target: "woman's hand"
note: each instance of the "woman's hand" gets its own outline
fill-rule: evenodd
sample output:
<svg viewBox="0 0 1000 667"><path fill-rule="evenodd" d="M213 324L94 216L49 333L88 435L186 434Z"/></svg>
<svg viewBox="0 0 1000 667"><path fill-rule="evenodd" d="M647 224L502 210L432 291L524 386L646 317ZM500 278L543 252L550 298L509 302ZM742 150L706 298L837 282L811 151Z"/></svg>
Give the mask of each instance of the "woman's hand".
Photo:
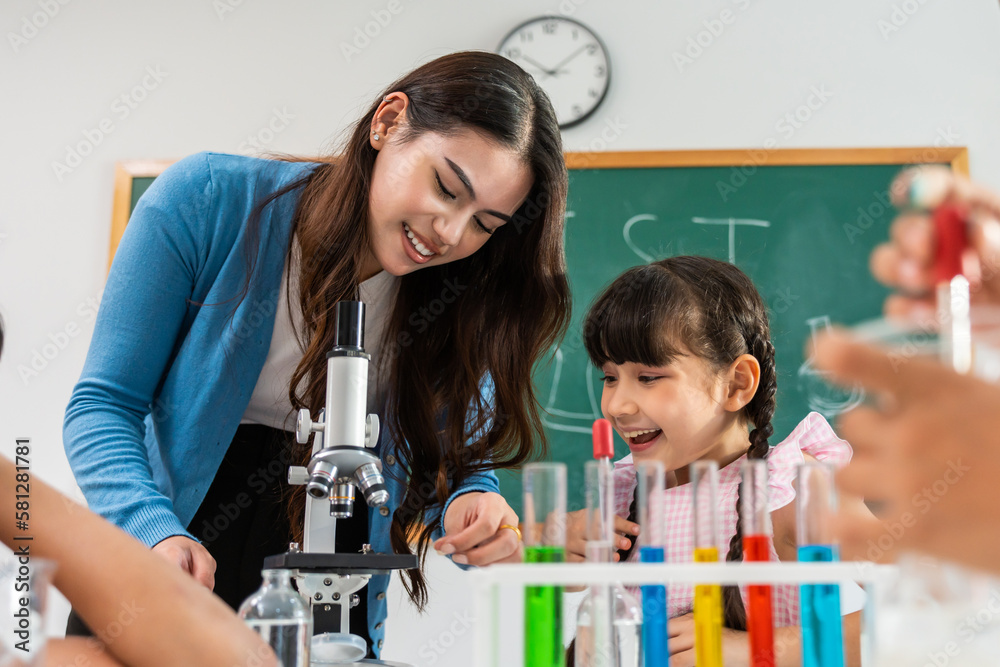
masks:
<svg viewBox="0 0 1000 667"><path fill-rule="evenodd" d="M207 549L199 543L184 536L179 535L166 538L153 546L152 551L169 561L178 565L186 572L190 574L201 584L210 590L214 590L216 562Z"/></svg>
<svg viewBox="0 0 1000 667"><path fill-rule="evenodd" d="M670 653L670 667L695 667L695 626L692 612L668 620L668 649ZM749 663L748 633L727 628L722 628L722 645L723 663L728 667L747 667Z"/></svg>
<svg viewBox="0 0 1000 667"><path fill-rule="evenodd" d="M566 562L582 562L586 560L586 509L567 513L566 542ZM616 537L615 552L613 556L613 561L618 561L619 557L617 553L617 549L628 549L632 543L626 535L637 536L640 530L639 525L619 516L615 516L615 529Z"/></svg>
<svg viewBox="0 0 1000 667"><path fill-rule="evenodd" d="M443 525L446 536L434 542L434 548L440 553L452 556L452 560L458 564L482 566L494 563L519 562L523 560L522 544L515 530L501 526L518 526L518 517L502 496L494 492L467 492L452 500L444 519Z"/></svg>
<svg viewBox="0 0 1000 667"><path fill-rule="evenodd" d="M1000 196L941 166L926 166L904 171L892 184L890 191L893 203L905 211L893 221L890 230L890 241L877 247L871 255L871 269L876 279L903 292L889 297L884 305L887 315L934 317L932 266L934 254L933 226L930 212L905 210L913 204L929 211L942 204L956 204L968 208L970 249L963 263L965 272L971 283L973 299L978 302L1000 303Z"/></svg>

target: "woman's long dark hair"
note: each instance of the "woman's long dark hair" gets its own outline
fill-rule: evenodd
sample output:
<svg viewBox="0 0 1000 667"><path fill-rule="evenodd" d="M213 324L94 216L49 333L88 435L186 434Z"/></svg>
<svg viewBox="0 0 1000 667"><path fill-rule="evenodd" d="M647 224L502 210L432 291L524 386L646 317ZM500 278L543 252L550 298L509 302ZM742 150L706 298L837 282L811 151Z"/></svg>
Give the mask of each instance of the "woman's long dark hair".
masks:
<svg viewBox="0 0 1000 667"><path fill-rule="evenodd" d="M403 275L384 335L380 363L384 364L387 395L383 422L396 444L395 454L406 473L406 492L393 516L390 537L395 553L410 553L413 539L422 564L433 531L444 518L423 526L425 512L441 505L473 472L516 467L547 449L538 404L531 380L533 365L565 333L571 305L563 249L563 225L568 184L558 125L550 102L529 74L507 59L488 52L462 52L441 57L412 71L387 87L356 124L340 154L322 161L310 177L266 198L258 210L277 197L301 189L293 228L301 254L298 301L303 317L304 355L294 372L289 394L293 407L317 411L324 406L327 353L333 346L335 303L355 297L360 281L360 261L370 246L368 227L370 181L377 153L369 141L372 120L381 100L390 92L404 92L409 98L402 138L409 141L428 131L446 135L472 129L502 148L515 151L534 176L533 187L511 221L497 229L479 251L464 259ZM303 487L296 487L287 504L294 539L301 535L305 498ZM411 600L421 609L427 600L426 583L420 570L412 570L404 582ZM252 272L258 235L251 225L248 261ZM443 289L450 289L455 301L439 309ZM436 315L433 322L412 317L427 307ZM483 396L486 379L493 383L493 401ZM302 448L300 465L309 461L310 449Z"/></svg>
<svg viewBox="0 0 1000 667"><path fill-rule="evenodd" d="M768 454L775 403L776 381L774 348L771 342L767 307L751 280L734 265L705 257L681 256L630 269L617 278L598 298L589 311L584 324L585 345L592 362L599 367L608 362L619 364L630 362L653 366L664 366L677 356L689 353L706 360L719 370L726 368L742 354L751 354L759 361L761 369L758 390L744 409L744 418L755 427L749 434L750 446L747 453L748 459L765 459ZM746 613L738 587L726 585L723 589L725 622L728 627L746 630ZM737 526L726 556L727 561L743 560L742 538L741 488L736 500ZM637 515L636 500L633 496L628 519L635 522ZM622 561L626 561L635 545L619 552Z"/></svg>

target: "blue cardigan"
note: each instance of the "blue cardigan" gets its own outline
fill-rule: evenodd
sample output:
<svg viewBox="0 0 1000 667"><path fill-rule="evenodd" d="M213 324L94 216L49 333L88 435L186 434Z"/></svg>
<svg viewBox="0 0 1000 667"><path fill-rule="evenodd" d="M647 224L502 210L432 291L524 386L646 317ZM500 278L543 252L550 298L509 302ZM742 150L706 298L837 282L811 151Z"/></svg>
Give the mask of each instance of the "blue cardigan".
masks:
<svg viewBox="0 0 1000 667"><path fill-rule="evenodd" d="M268 353L294 213L301 191L290 193L270 203L261 217L256 275L245 298L232 310L246 275L244 244L250 212L261 198L305 176L317 165L203 153L181 160L163 172L138 202L116 253L106 285L81 379L75 387L65 414L64 443L71 467L91 508L150 547L171 535L193 536L186 530L213 480L244 413ZM369 509L370 542L375 552L390 553L389 525L405 489L406 472L392 453L397 445L383 438L380 453L391 498L385 507ZM373 576L368 587L369 632L377 655L383 643L388 575ZM456 496L471 491L500 491L494 473L474 475L446 501L441 513Z"/></svg>

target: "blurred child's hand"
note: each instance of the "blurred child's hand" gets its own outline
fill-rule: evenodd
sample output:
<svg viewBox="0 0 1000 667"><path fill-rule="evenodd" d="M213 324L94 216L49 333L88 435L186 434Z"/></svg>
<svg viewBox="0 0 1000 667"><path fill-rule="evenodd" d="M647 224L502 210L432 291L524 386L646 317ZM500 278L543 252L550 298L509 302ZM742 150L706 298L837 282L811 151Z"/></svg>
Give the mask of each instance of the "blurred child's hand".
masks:
<svg viewBox="0 0 1000 667"><path fill-rule="evenodd" d="M934 316L932 273L934 246L933 227L929 211L944 203L961 205L969 209L971 249L963 265L972 285L974 300L1000 305L1000 196L993 192L972 182L944 167L931 165L908 170L900 174L889 189L893 203L904 211L893 221L890 230L890 241L877 247L871 255L871 270L877 280L901 291L886 300L885 313L891 316L923 315Z"/></svg>
<svg viewBox="0 0 1000 667"><path fill-rule="evenodd" d="M838 474L838 482L845 491L885 502L878 522L839 521L843 547L852 547L878 561L902 548L911 548L1000 573L1000 493L997 480L1000 476L1000 387L957 373L937 362L916 358L907 358L849 340L843 333L821 336L814 349L816 367L831 373L833 380L844 385L860 385L873 392L879 406L858 408L839 418L840 433L854 448L853 462Z"/></svg>
<svg viewBox="0 0 1000 667"><path fill-rule="evenodd" d="M670 667L694 667L696 663L695 658L695 626L692 612L668 620L668 649L670 653ZM728 667L749 667L749 648L748 633L723 627L722 632L722 645L723 663Z"/></svg>
<svg viewBox="0 0 1000 667"><path fill-rule="evenodd" d="M567 562L583 562L586 558L586 509L567 513L566 548L566 556ZM614 562L619 560L617 549L628 549L632 544L631 539L626 535L637 536L640 531L639 525L619 516L615 516L615 523L616 543L614 547L616 551L613 557Z"/></svg>

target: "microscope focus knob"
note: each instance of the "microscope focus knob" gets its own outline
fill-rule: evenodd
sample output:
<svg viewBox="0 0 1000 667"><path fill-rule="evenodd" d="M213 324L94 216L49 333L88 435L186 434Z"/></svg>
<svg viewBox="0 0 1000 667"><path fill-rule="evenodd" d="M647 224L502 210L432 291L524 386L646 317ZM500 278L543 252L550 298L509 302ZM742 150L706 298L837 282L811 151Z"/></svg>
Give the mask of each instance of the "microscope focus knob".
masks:
<svg viewBox="0 0 1000 667"><path fill-rule="evenodd" d="M310 436L313 432L318 432L323 431L324 427L323 416L324 418L324 411L320 411L320 421L313 421L309 410L304 408L299 411L296 424L296 439L299 444L306 444Z"/></svg>
<svg viewBox="0 0 1000 667"><path fill-rule="evenodd" d="M378 441L380 429L380 424L378 416L375 414L368 414L366 419L365 436L365 445L369 448L374 448Z"/></svg>
<svg viewBox="0 0 1000 667"><path fill-rule="evenodd" d="M296 439L299 444L305 444L307 443L312 432L312 422L310 412L308 409L300 409L298 414L296 426Z"/></svg>
<svg viewBox="0 0 1000 667"><path fill-rule="evenodd" d="M290 466L288 470L288 484L294 486L307 484L309 482L310 476L307 468L302 466Z"/></svg>

